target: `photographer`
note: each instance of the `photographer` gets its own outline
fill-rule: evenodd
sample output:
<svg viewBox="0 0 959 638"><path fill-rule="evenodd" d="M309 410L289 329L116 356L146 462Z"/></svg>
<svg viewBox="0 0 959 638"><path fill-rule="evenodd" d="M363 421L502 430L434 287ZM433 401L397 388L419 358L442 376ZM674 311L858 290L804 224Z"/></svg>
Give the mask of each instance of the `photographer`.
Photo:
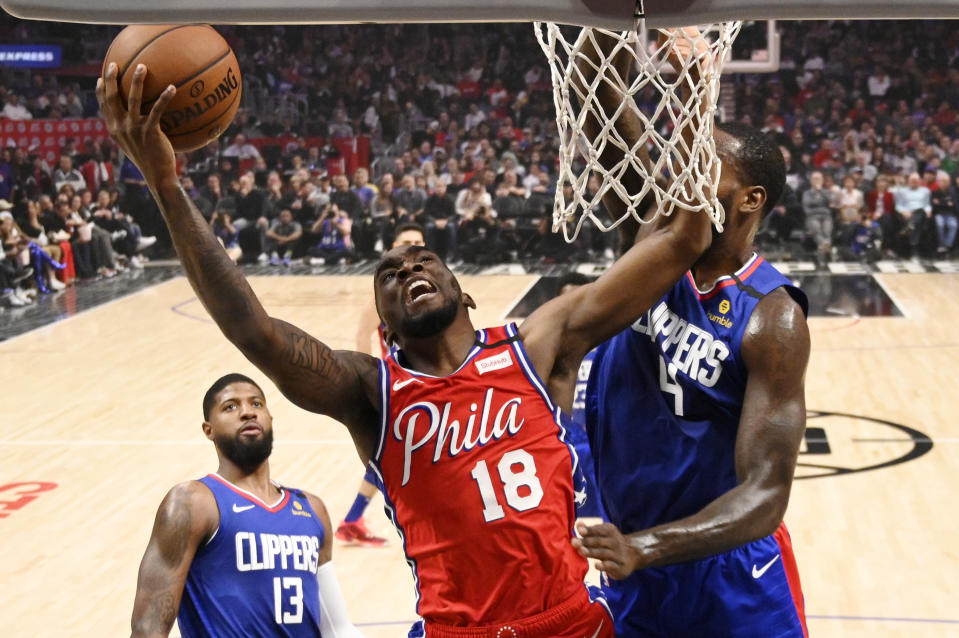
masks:
<svg viewBox="0 0 959 638"><path fill-rule="evenodd" d="M238 262L243 254L242 250L239 243L239 230L234 226L232 218L232 211L226 208L222 208L213 212L210 221L214 234L223 246L227 254L234 263Z"/></svg>
<svg viewBox="0 0 959 638"><path fill-rule="evenodd" d="M319 237L319 242L308 249L307 253L311 258L310 263L314 265L321 265L335 263L345 263L353 260L353 247L351 235L352 229L352 221L349 215L338 207L334 202L327 206L326 210L312 226L311 233Z"/></svg>

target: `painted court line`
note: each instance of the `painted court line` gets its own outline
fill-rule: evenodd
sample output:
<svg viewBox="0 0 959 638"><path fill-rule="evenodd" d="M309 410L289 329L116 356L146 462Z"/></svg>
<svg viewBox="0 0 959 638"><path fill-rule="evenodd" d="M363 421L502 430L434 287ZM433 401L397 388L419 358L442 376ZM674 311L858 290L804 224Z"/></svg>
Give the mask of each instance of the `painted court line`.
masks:
<svg viewBox="0 0 959 638"><path fill-rule="evenodd" d="M528 285L524 287L520 294L515 297L506 307L500 318L501 321L506 321L510 316L509 314L511 310L515 308L536 284L542 280L542 276L538 277L535 277Z"/></svg>
<svg viewBox="0 0 959 638"><path fill-rule="evenodd" d="M872 278L889 298L902 314L903 318L910 319L912 318L907 308L891 291L887 285L882 281L882 277L876 275L881 273L872 273Z"/></svg>
<svg viewBox="0 0 959 638"><path fill-rule="evenodd" d="M194 297L178 303L169 309L174 313L186 318L196 321L211 324L215 323L209 317L200 317L181 310L182 307L195 302L199 302L198 298Z"/></svg>
<svg viewBox="0 0 959 638"><path fill-rule="evenodd" d="M914 438L853 438L852 441L858 443L929 443L937 444L951 443L949 444L959 443L959 438L949 437L939 438L918 437Z"/></svg>
<svg viewBox="0 0 959 638"><path fill-rule="evenodd" d="M28 335L44 330L55 328L81 316L113 305L149 291L151 291L174 280L170 279L154 284L115 298L105 302L63 317L46 324L34 328L22 333L10 337L4 341L0 345L9 344Z"/></svg>

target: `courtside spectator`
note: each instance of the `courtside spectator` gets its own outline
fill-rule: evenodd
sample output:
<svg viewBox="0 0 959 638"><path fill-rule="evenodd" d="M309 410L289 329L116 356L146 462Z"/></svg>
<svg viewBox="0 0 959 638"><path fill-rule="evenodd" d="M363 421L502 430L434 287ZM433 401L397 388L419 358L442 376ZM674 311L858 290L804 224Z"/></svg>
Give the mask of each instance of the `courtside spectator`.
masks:
<svg viewBox="0 0 959 638"><path fill-rule="evenodd" d="M285 265L290 265L290 260L296 255L297 243L303 235L303 230L301 225L293 219L292 212L288 209L282 209L277 218L273 219L269 228L266 232L265 243L265 248L270 257L270 265L276 265L282 262Z"/></svg>
<svg viewBox="0 0 959 638"><path fill-rule="evenodd" d="M919 174L914 172L909 174L907 184L897 189L894 196L896 212L900 214L910 229L909 242L913 258L918 258L923 231L927 220L932 218L931 192L928 187L923 184Z"/></svg>

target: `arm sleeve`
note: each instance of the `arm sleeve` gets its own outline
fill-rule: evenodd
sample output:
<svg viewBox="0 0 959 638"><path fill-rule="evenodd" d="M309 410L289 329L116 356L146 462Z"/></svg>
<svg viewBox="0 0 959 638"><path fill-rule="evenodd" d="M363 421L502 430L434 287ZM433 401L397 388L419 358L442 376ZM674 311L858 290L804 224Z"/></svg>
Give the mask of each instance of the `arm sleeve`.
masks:
<svg viewBox="0 0 959 638"><path fill-rule="evenodd" d="M343 596L334 571L332 561L329 561L318 567L317 574L321 614L320 623L320 630L322 638L363 638L363 636L355 626L349 621Z"/></svg>

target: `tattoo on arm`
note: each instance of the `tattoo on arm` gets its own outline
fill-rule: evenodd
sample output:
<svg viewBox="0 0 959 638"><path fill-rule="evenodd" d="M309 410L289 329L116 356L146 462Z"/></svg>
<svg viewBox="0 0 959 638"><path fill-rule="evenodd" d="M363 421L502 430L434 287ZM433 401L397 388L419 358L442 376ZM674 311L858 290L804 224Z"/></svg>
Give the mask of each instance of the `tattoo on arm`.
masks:
<svg viewBox="0 0 959 638"><path fill-rule="evenodd" d="M166 523L171 533L165 535L164 542L158 544L161 556L169 566L175 568L180 566L185 556L190 541L192 521L192 515L188 504L178 500L173 503L173 508Z"/></svg>
<svg viewBox="0 0 959 638"><path fill-rule="evenodd" d="M346 425L356 435L355 428L365 429L376 421L375 407L378 403L378 366L375 358L363 353L342 350L336 351L298 328L281 320L273 319L278 350L264 355L275 359L256 362L261 368L275 370L270 376L286 397L302 408L330 416Z"/></svg>
<svg viewBox="0 0 959 638"><path fill-rule="evenodd" d="M161 592L149 600L148 609L143 619L142 625L142 629L148 632L168 633L172 627L177 615L177 609L175 605L175 598L169 591Z"/></svg>
<svg viewBox="0 0 959 638"><path fill-rule="evenodd" d="M227 255L204 218L183 189L178 185L172 187L157 188L154 193L168 226L178 255L190 282L204 306L227 337L233 340L249 335L251 322L259 322L261 329L268 317L242 273Z"/></svg>
<svg viewBox="0 0 959 638"><path fill-rule="evenodd" d="M333 375L337 366L332 350L304 332L292 329L288 334L288 362L293 365L327 377Z"/></svg>
<svg viewBox="0 0 959 638"><path fill-rule="evenodd" d="M173 489L164 500L159 509L150 541L140 566L132 619L132 635L136 638L168 634L175 621L187 574L198 546L215 522L202 517L212 504L197 501L198 493L196 486L182 484Z"/></svg>

